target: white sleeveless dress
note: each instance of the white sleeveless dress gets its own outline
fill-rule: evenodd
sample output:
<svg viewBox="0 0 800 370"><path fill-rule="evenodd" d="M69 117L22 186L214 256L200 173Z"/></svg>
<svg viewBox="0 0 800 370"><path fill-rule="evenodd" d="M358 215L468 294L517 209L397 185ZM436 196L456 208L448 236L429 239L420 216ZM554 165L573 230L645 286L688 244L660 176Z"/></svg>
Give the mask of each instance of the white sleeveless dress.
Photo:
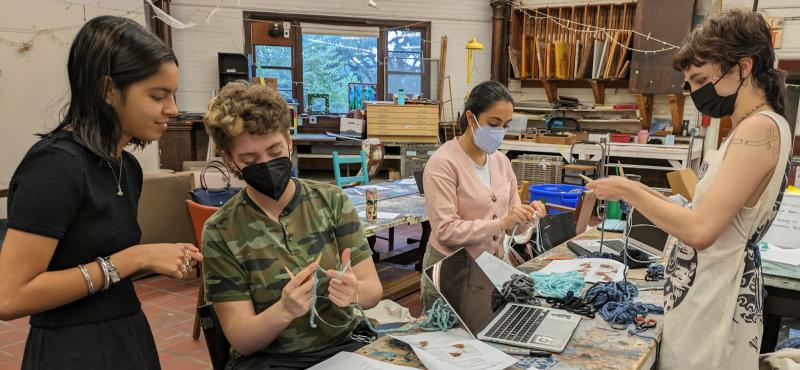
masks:
<svg viewBox="0 0 800 370"><path fill-rule="evenodd" d="M660 369L757 369L762 331L763 286L760 255L757 244L767 231L777 213L787 185L792 139L786 119L773 112L760 112L775 121L779 130L780 148L772 148L778 152L778 160L771 179L754 207L743 207L715 243L705 250L697 250L678 240L672 249L666 269L664 329L660 365ZM719 172L730 142L726 139L719 150L711 152L701 166L692 207L699 207L708 193L715 190L711 187Z"/></svg>

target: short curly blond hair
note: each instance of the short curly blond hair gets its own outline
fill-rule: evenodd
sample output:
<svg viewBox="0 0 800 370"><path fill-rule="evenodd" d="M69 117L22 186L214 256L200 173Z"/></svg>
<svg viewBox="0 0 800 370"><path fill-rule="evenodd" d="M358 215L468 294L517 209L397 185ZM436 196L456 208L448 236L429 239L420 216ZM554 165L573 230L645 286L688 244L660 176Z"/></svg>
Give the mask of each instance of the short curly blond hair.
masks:
<svg viewBox="0 0 800 370"><path fill-rule="evenodd" d="M283 97L273 88L257 85L250 85L245 81L236 81L228 84L221 90L219 95L211 100L204 121L206 131L220 150L230 155L232 147L232 139L245 133L256 135L268 134L274 132L280 132L288 136L288 131L290 123L290 115Z"/></svg>

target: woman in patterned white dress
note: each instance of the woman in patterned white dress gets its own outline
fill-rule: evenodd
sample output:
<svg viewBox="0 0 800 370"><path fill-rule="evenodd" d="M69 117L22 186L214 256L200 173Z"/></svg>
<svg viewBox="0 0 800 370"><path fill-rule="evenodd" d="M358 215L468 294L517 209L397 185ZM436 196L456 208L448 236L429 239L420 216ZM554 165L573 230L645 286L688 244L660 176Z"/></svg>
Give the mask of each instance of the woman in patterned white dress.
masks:
<svg viewBox="0 0 800 370"><path fill-rule="evenodd" d="M762 16L756 13L736 10L708 20L693 31L674 58L674 68L682 72L691 88L692 101L700 112L715 118L730 116L734 127L718 150L708 153L698 175L699 179L692 204L684 209L643 185L618 177L597 180L588 186L601 199L620 199L629 203L655 224L678 239L670 254L666 270L664 327L660 365L661 369L756 369L763 328L762 317L763 300L759 250L756 245L768 229L778 210L786 184L792 142L789 126L783 117L785 74L774 68L775 59L770 30Z"/></svg>

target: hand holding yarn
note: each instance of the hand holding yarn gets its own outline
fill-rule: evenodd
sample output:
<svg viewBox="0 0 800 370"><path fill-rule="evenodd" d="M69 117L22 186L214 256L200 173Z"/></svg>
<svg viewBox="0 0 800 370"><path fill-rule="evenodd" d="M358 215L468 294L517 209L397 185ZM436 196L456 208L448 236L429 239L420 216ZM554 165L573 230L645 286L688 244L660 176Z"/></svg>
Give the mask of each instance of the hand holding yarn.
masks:
<svg viewBox="0 0 800 370"><path fill-rule="evenodd" d="M330 301L339 307L345 307L351 304L357 304L359 282L357 277L349 264L350 260L350 249L348 248L342 252L341 259L342 266L347 266L343 273L336 270L326 270L325 272L330 280L328 291Z"/></svg>

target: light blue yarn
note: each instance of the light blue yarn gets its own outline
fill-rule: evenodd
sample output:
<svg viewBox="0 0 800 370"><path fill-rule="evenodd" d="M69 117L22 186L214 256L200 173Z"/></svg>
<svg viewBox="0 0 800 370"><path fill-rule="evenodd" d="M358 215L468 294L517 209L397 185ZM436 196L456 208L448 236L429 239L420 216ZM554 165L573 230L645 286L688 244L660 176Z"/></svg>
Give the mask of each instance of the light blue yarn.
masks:
<svg viewBox="0 0 800 370"><path fill-rule="evenodd" d="M578 297L585 283L583 276L576 271L570 271L562 273L551 273L533 272L528 275L534 280L534 287L537 296L552 298L563 299L566 297L568 292L572 292L575 297Z"/></svg>

